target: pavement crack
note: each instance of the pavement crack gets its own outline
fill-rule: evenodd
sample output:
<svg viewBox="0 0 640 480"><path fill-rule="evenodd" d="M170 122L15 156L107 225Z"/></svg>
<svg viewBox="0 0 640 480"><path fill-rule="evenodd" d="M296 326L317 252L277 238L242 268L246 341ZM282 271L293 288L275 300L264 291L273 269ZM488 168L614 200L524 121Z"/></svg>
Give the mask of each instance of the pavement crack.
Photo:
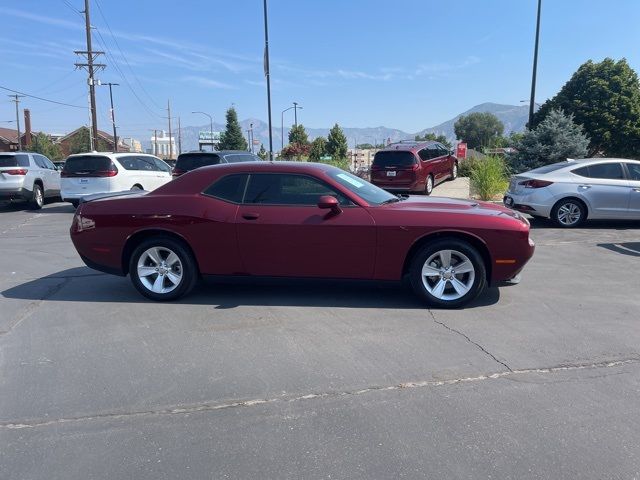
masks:
<svg viewBox="0 0 640 480"><path fill-rule="evenodd" d="M502 361L497 358L490 352L478 343L472 340L469 336L458 330L449 326L443 322L436 319L434 313L430 310L428 310L432 318L435 323L440 325L450 331L466 339L470 343L474 345L484 353L491 358L496 362L505 367L509 372L514 371L506 363Z"/></svg>
<svg viewBox="0 0 640 480"><path fill-rule="evenodd" d="M532 374L539 374L543 375L566 371L591 370L620 367L625 365L640 363L640 354L635 356L611 361L579 364L565 364L554 366L503 371L470 377L465 377L442 380L433 380L415 381L385 385L376 385L355 390L332 391L319 393L309 393L302 395L288 396L284 395L272 398L262 398L246 400L235 400L218 403L206 403L191 405L181 405L160 409L152 409L129 412L108 412L99 414L55 419L45 419L19 420L7 422L0 422L0 430L11 430L36 428L69 424L77 424L106 419L118 420L153 416L176 415L185 415L202 412L212 412L220 410L245 407L251 407L268 404L282 404L307 401L324 398L334 398L363 395L375 392L392 391L420 388L431 388L514 377L519 375Z"/></svg>
<svg viewBox="0 0 640 480"><path fill-rule="evenodd" d="M73 277L59 277L62 281L51 286L41 298L29 303L14 320L14 321L6 331L0 331L0 337L10 333L21 323L32 315L41 305L45 301L60 291L66 284L70 282Z"/></svg>

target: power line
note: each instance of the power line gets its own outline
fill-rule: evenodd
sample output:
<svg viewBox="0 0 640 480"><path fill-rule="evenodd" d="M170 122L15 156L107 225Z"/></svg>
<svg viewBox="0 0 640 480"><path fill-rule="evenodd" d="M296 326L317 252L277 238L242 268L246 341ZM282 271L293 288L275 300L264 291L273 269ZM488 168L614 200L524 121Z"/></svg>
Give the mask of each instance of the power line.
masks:
<svg viewBox="0 0 640 480"><path fill-rule="evenodd" d="M96 5L101 16L106 25L113 40L123 59L127 65L134 78L142 90L156 107L161 110L165 109L158 104L157 104L151 95L149 94L131 66L128 61L120 46L116 36L114 35L106 18L103 12L99 1L95 0Z"/></svg>
<svg viewBox="0 0 640 480"><path fill-rule="evenodd" d="M85 109L89 107L75 105L48 99L41 97L29 94L2 86L0 86L0 90L1 89L15 93L27 97L36 99L42 101L69 107Z"/></svg>

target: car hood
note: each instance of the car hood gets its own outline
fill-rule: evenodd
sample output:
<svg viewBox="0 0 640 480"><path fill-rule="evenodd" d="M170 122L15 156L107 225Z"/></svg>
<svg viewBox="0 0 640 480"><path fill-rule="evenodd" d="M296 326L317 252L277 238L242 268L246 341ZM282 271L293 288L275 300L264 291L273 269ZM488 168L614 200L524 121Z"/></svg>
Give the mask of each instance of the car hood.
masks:
<svg viewBox="0 0 640 480"><path fill-rule="evenodd" d="M472 200L458 199L445 197L421 196L409 196L402 201L382 206L385 208L404 211L464 213L495 216L501 214L508 214L514 217L514 212L500 205L492 203Z"/></svg>

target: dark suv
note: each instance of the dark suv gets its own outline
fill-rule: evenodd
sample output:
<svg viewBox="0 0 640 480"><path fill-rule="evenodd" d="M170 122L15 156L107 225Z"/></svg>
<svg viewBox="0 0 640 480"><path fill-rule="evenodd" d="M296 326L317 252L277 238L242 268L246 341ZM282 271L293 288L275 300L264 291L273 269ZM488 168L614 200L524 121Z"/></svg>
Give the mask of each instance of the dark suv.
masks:
<svg viewBox="0 0 640 480"><path fill-rule="evenodd" d="M448 179L456 179L458 171L458 165L456 157L448 149L438 142L430 141L426 142L405 141L390 145L376 153L371 169L371 183L389 191L405 191L430 195L434 186Z"/></svg>
<svg viewBox="0 0 640 480"><path fill-rule="evenodd" d="M200 151L182 153L178 157L172 172L173 177L177 177L192 170L205 166L214 165L222 163L233 163L257 161L262 161L261 158L250 152L239 150L225 150L221 151L208 152Z"/></svg>

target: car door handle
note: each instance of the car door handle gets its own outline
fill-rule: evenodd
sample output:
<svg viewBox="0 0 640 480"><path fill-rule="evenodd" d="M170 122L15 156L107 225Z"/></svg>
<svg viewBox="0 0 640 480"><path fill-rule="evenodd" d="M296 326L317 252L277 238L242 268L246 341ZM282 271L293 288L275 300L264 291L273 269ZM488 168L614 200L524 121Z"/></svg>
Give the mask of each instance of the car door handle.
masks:
<svg viewBox="0 0 640 480"><path fill-rule="evenodd" d="M255 220L259 218L259 213L245 213L241 215L243 216L242 217L247 220Z"/></svg>
<svg viewBox="0 0 640 480"><path fill-rule="evenodd" d="M588 189L592 187L592 185L589 185L583 184L578 186L580 187L578 188Z"/></svg>

